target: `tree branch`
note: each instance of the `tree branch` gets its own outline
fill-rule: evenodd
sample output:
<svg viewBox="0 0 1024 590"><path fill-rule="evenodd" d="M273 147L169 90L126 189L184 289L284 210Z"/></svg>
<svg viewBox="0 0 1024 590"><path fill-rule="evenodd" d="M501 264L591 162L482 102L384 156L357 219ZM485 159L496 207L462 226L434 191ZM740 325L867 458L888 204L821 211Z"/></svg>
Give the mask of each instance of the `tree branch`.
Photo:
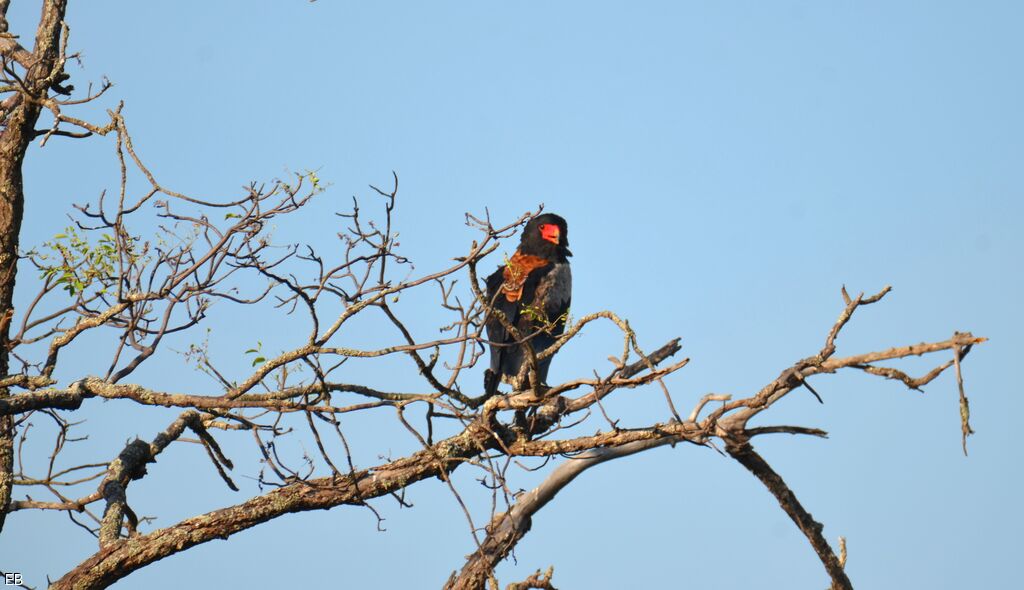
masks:
<svg viewBox="0 0 1024 590"><path fill-rule="evenodd" d="M461 460L475 455L496 444L489 430L477 422L458 435L442 441L411 456L345 476L334 476L294 482L240 504L181 521L177 524L126 540L115 540L51 585L51 590L104 588L153 562L196 545L216 539L225 539L231 535L288 513L330 508L344 504L361 505L367 500L398 491L413 483L451 471L462 464Z"/></svg>
<svg viewBox="0 0 1024 590"><path fill-rule="evenodd" d="M21 89L17 91L20 99L11 103L9 110L0 117L5 123L0 138L0 317L9 318L13 308L13 297L17 271L19 237L24 207L22 167L28 146L34 137L34 128L40 113L40 100L45 97L59 70L61 25L66 9L66 0L45 0L36 33L34 49L30 57L7 32L0 35L0 53L21 62L26 71ZM1 416L0 421L0 531L2 531L11 500L14 462L14 420L9 416ZM0 377L9 375L9 322L5 321L0 332ZM8 395L7 388L0 388L0 400Z"/></svg>
<svg viewBox="0 0 1024 590"><path fill-rule="evenodd" d="M612 448L598 448L565 460L536 488L519 496L515 504L506 512L496 515L487 526L488 535L480 546L469 558L457 576L455 572L444 586L446 590L483 590L498 563L507 557L516 545L529 531L532 525L532 517L579 475L584 471L601 463L672 443L678 440L671 437L639 441Z"/></svg>
<svg viewBox="0 0 1024 590"><path fill-rule="evenodd" d="M797 525L807 538L821 561L832 581L831 590L852 590L852 585L845 572L839 558L835 554L821 533L824 526L814 520L810 513L805 510L787 484L753 448L748 442L727 442L726 451L760 480L776 498L783 509Z"/></svg>

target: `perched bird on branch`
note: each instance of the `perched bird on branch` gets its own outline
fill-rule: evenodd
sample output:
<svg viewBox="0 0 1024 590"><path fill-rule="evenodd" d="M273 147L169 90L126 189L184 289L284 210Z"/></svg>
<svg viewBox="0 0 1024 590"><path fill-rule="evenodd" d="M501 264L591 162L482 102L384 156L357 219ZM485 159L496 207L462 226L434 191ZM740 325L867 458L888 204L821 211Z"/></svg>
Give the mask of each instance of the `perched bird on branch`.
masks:
<svg viewBox="0 0 1024 590"><path fill-rule="evenodd" d="M486 279L488 302L493 309L485 321L490 347L490 368L485 371L484 387L487 395L494 395L500 382L508 383L516 390L529 386L529 357L526 344L538 355L554 343L564 331L571 300L571 275L568 258L572 255L568 248L567 223L562 217L550 213L535 217L526 226L521 237L521 242L515 254ZM536 363L539 384L545 384L551 361L549 357Z"/></svg>

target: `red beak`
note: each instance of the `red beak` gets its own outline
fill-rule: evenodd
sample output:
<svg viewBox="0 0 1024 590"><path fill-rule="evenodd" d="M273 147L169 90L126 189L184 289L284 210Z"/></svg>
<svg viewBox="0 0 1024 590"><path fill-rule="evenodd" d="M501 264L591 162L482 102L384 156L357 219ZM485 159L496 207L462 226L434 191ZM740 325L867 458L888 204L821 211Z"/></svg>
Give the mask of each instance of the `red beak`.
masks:
<svg viewBox="0 0 1024 590"><path fill-rule="evenodd" d="M545 224L540 227L540 231L542 235L542 238L555 244L558 244L560 240L560 230L557 224Z"/></svg>

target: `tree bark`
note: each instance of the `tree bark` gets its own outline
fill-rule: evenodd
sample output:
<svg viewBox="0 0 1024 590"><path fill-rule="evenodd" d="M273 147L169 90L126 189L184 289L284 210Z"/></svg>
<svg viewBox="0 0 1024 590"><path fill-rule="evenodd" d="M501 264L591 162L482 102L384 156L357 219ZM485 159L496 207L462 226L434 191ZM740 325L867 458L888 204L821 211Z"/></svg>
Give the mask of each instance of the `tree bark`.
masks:
<svg viewBox="0 0 1024 590"><path fill-rule="evenodd" d="M738 444L727 444L726 451L760 480L776 498L781 506L807 538L824 566L832 581L831 590L852 590L852 584L845 572L842 564L822 534L823 525L814 520L811 514L805 510L792 491L778 473L745 441Z"/></svg>
<svg viewBox="0 0 1024 590"><path fill-rule="evenodd" d="M193 546L217 539L225 539L234 534L288 513L328 509L341 505L362 505L367 500L400 490L416 482L449 473L461 465L464 459L497 446L490 429L477 420L459 435L441 441L429 448L390 463L337 478L327 477L295 482L237 505L188 519L171 526L127 539L117 539L103 546L100 551L80 564L50 586L51 590L75 589L79 590L105 588L143 567Z"/></svg>
<svg viewBox="0 0 1024 590"><path fill-rule="evenodd" d="M618 447L594 449L564 462L549 475L541 485L521 496L508 512L496 515L487 527L487 538L474 553L470 555L461 571L453 574L444 586L445 590L484 590L496 566L507 557L516 545L529 531L532 525L532 516L541 509L580 474L589 468L605 462L676 442L674 438L665 438L632 442Z"/></svg>
<svg viewBox="0 0 1024 590"><path fill-rule="evenodd" d="M39 100L29 100L23 95L8 115L5 128L0 135L0 375L7 376L10 372L10 325L13 314L13 300L17 268L19 239L24 207L22 168L26 152L34 136L41 108ZM67 0L48 0L44 3L36 36L32 64L26 71L24 92L34 98L45 98L52 81L51 76L60 56L60 37ZM12 494L13 482L13 467L14 417L3 415L0 419L0 531L2 531ZM0 398L8 395L7 388L0 390Z"/></svg>

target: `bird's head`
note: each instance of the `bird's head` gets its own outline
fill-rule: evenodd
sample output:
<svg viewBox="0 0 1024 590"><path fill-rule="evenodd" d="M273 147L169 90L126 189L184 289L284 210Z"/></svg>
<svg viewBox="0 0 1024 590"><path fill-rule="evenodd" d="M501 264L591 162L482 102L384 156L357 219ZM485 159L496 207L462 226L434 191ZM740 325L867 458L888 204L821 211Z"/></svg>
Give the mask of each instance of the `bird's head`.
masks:
<svg viewBox="0 0 1024 590"><path fill-rule="evenodd" d="M564 259L572 255L568 248L567 224L565 219L555 214L547 213L538 216L530 220L525 227L521 240L520 251L526 254L532 254L551 259Z"/></svg>

